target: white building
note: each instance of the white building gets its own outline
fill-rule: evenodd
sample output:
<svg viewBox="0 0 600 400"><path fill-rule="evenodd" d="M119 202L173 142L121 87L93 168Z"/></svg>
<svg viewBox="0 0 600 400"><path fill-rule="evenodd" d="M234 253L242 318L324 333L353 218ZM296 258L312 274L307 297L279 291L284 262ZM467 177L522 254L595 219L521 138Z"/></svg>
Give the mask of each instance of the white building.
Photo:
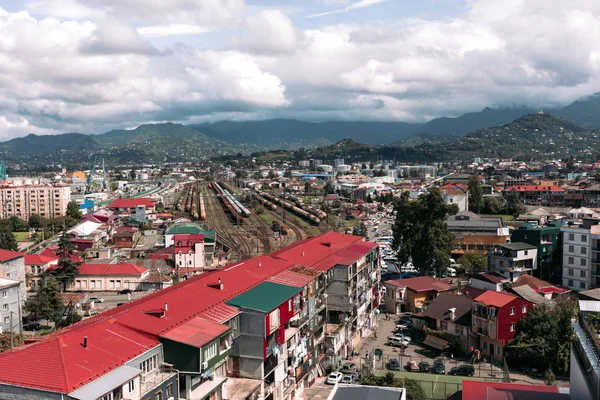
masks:
<svg viewBox="0 0 600 400"><path fill-rule="evenodd" d="M524 274L531 274L533 270L537 270L537 247L526 243L516 242L497 246L495 249L488 252L488 271L496 273L514 282L517 279Z"/></svg>
<svg viewBox="0 0 600 400"><path fill-rule="evenodd" d="M598 242L600 239L600 229L599 220L591 219L584 219L581 224L575 224L561 228L561 233L563 236L563 257L562 261L563 273L563 285L573 290L581 291L593 288L598 286L600 279L599 269L600 261Z"/></svg>
<svg viewBox="0 0 600 400"><path fill-rule="evenodd" d="M468 191L466 192L459 187L451 186L443 187L440 190L445 203L450 204L456 204L460 212L468 211Z"/></svg>

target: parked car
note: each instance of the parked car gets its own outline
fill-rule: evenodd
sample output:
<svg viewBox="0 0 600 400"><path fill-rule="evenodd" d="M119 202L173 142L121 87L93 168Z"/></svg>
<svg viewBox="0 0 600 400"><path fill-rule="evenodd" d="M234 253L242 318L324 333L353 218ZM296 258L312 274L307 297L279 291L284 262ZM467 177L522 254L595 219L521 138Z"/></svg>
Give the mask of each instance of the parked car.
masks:
<svg viewBox="0 0 600 400"><path fill-rule="evenodd" d="M37 331L43 328L42 327L39 323L29 323L24 325L23 326L23 330L30 331Z"/></svg>
<svg viewBox="0 0 600 400"><path fill-rule="evenodd" d="M391 337L388 337L388 342L390 346L396 347L400 347L405 348L409 345L409 341L405 340L405 339L393 336L389 336Z"/></svg>
<svg viewBox="0 0 600 400"><path fill-rule="evenodd" d="M423 361L418 364L420 372L429 372L430 368L430 366L429 362L425 361Z"/></svg>
<svg viewBox="0 0 600 400"><path fill-rule="evenodd" d="M417 361L412 360L407 362L407 370L410 372L420 372L420 369L416 362Z"/></svg>
<svg viewBox="0 0 600 400"><path fill-rule="evenodd" d="M471 365L462 365L455 367L451 368L450 373L451 375L474 376L475 372L475 368Z"/></svg>
<svg viewBox="0 0 600 400"><path fill-rule="evenodd" d="M340 370L341 373L346 374L350 374L355 373L357 368L355 364L353 363L345 363Z"/></svg>
<svg viewBox="0 0 600 400"><path fill-rule="evenodd" d="M354 379L353 375L344 375L342 379L341 383L350 384L354 383Z"/></svg>
<svg viewBox="0 0 600 400"><path fill-rule="evenodd" d="M343 374L339 372L332 372L328 377L326 381L327 384L335 385L343 379Z"/></svg>
<svg viewBox="0 0 600 400"><path fill-rule="evenodd" d="M131 294L133 291L130 289L124 289L120 291L119 290L118 294Z"/></svg>
<svg viewBox="0 0 600 400"><path fill-rule="evenodd" d="M90 302L99 303L103 303L104 301L104 299L100 297L91 297L88 299Z"/></svg>
<svg viewBox="0 0 600 400"><path fill-rule="evenodd" d="M446 374L444 362L442 360L438 359L436 359L433 364L432 371L432 373L437 374Z"/></svg>
<svg viewBox="0 0 600 400"><path fill-rule="evenodd" d="M412 340L412 338L402 333L395 333L393 336L401 339L410 343Z"/></svg>
<svg viewBox="0 0 600 400"><path fill-rule="evenodd" d="M390 359L388 363L387 369L391 371L400 371L400 365L397 359Z"/></svg>

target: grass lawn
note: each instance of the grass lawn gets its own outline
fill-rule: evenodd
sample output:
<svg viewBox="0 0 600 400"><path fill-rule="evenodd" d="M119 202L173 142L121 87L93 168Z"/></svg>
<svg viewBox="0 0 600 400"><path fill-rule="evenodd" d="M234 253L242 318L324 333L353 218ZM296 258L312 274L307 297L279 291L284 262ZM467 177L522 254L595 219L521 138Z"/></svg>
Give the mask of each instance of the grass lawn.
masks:
<svg viewBox="0 0 600 400"><path fill-rule="evenodd" d="M17 242L24 242L29 241L28 236L28 232L13 232L13 234Z"/></svg>
<svg viewBox="0 0 600 400"><path fill-rule="evenodd" d="M445 399L457 391L462 389L462 384L463 380L494 381L499 381L499 380L488 378L469 377L446 375L440 375L429 373L420 373L401 371L391 371L394 375L398 378L408 378L419 381L429 399ZM374 371L375 375L381 376L390 371L382 370Z"/></svg>
<svg viewBox="0 0 600 400"><path fill-rule="evenodd" d="M262 219L271 227L275 219L271 214L264 212L262 213L257 215Z"/></svg>
<svg viewBox="0 0 600 400"><path fill-rule="evenodd" d="M294 218L295 221L301 226L308 229L313 235L318 235L320 232L318 228L318 227L312 225L303 219L289 212L288 217L289 218Z"/></svg>

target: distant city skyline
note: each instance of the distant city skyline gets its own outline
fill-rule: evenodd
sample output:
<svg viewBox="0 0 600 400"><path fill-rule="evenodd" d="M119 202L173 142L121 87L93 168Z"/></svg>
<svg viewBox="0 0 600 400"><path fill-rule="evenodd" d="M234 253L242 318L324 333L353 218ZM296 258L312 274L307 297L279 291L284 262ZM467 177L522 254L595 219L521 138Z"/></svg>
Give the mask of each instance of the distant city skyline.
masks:
<svg viewBox="0 0 600 400"><path fill-rule="evenodd" d="M441 116L453 116L491 106L551 107L565 105L580 97L600 92L600 2L588 0L550 3L542 0L295 0L182 0L162 1L128 0L10 0L0 3L0 141L23 135L69 132L98 133L115 128L132 128L147 122L203 123L215 120L289 118L314 121L337 120L369 120L421 122Z"/></svg>

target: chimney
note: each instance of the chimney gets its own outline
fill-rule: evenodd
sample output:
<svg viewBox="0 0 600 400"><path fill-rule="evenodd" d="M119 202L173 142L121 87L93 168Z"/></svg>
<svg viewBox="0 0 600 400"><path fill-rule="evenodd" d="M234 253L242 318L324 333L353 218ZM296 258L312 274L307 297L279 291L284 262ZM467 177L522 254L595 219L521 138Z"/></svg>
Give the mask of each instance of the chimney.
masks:
<svg viewBox="0 0 600 400"><path fill-rule="evenodd" d="M259 268L263 267L262 266L262 262L259 262L258 265Z"/></svg>
<svg viewBox="0 0 600 400"><path fill-rule="evenodd" d="M86 348L87 348L87 336L84 336L83 341L83 347Z"/></svg>
<svg viewBox="0 0 600 400"><path fill-rule="evenodd" d="M164 304L164 310L167 311L168 311L168 304L166 301Z"/></svg>
<svg viewBox="0 0 600 400"><path fill-rule="evenodd" d="M222 283L220 277L218 280L219 290L223 290L224 288L224 284Z"/></svg>
<svg viewBox="0 0 600 400"><path fill-rule="evenodd" d="M302 256L306 255L305 254L304 250L303 252L302 250Z"/></svg>
<svg viewBox="0 0 600 400"><path fill-rule="evenodd" d="M450 308L449 311L451 320L452 322L455 318L455 314L456 308Z"/></svg>

